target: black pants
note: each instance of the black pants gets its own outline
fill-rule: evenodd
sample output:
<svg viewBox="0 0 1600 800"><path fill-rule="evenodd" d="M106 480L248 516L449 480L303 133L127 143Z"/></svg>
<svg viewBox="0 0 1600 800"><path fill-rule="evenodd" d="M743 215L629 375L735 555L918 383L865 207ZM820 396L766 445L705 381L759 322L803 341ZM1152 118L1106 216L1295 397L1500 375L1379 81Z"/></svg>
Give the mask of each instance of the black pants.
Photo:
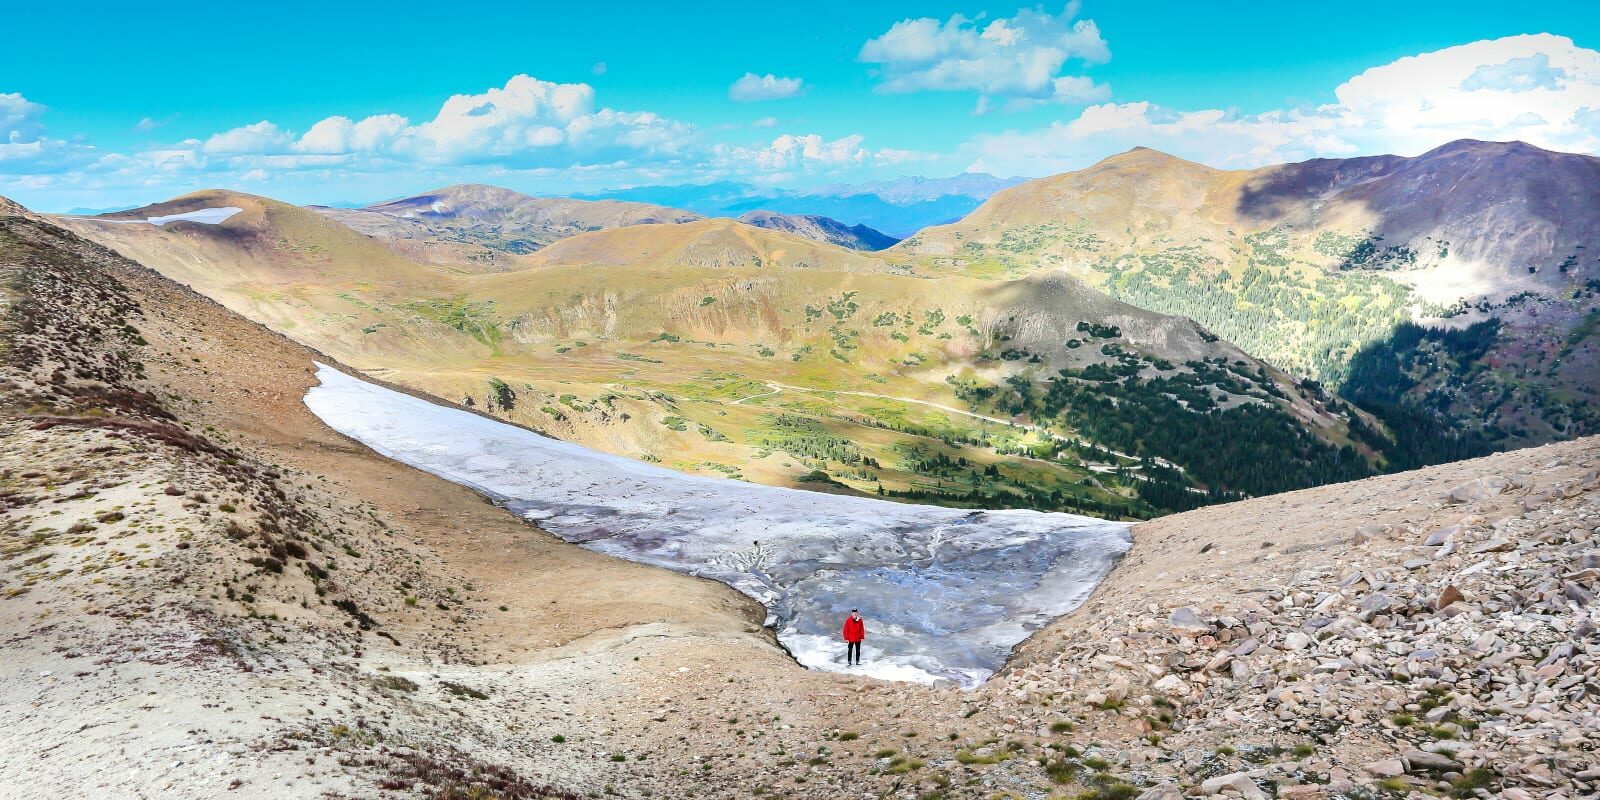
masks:
<svg viewBox="0 0 1600 800"><path fill-rule="evenodd" d="M847 664L854 663L859 665L861 656L861 642L847 642Z"/></svg>

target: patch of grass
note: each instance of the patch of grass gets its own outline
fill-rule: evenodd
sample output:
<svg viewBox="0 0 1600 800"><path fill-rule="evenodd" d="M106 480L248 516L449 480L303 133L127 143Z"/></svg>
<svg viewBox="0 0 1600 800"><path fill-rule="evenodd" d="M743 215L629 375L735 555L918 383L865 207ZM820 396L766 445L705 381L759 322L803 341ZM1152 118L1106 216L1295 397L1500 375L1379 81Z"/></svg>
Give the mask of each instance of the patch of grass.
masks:
<svg viewBox="0 0 1600 800"><path fill-rule="evenodd" d="M895 759L891 763L886 771L887 774L898 775L906 774L924 767L926 762L916 759Z"/></svg>
<svg viewBox="0 0 1600 800"><path fill-rule="evenodd" d="M1452 782L1450 792L1453 797L1462 798L1474 797L1478 789L1488 789L1496 776L1494 772L1485 768L1471 768Z"/></svg>
<svg viewBox="0 0 1600 800"><path fill-rule="evenodd" d="M1377 781L1376 785L1384 791L1399 794L1404 794L1408 793L1411 787L1410 783L1402 778L1396 777L1389 777Z"/></svg>
<svg viewBox="0 0 1600 800"><path fill-rule="evenodd" d="M411 693L416 691L421 687L413 681L402 676L390 675L376 677L372 681L374 686L381 689Z"/></svg>
<svg viewBox="0 0 1600 800"><path fill-rule="evenodd" d="M1072 782L1075 778L1079 768L1077 764L1066 759L1053 759L1045 764L1045 773L1055 784L1066 784Z"/></svg>
<svg viewBox="0 0 1600 800"><path fill-rule="evenodd" d="M1011 754L1007 751L1001 751L984 755L980 755L969 749L961 749L956 752L954 757L957 762L966 765L986 765L999 763L1009 758Z"/></svg>
<svg viewBox="0 0 1600 800"><path fill-rule="evenodd" d="M1074 726L1071 722L1063 721L1058 721L1053 723L1049 726L1049 730L1053 733L1059 734L1072 731Z"/></svg>
<svg viewBox="0 0 1600 800"><path fill-rule="evenodd" d="M489 695L484 692L458 683L447 681L441 681L440 684L444 690L457 697L464 697L481 700L488 699Z"/></svg>

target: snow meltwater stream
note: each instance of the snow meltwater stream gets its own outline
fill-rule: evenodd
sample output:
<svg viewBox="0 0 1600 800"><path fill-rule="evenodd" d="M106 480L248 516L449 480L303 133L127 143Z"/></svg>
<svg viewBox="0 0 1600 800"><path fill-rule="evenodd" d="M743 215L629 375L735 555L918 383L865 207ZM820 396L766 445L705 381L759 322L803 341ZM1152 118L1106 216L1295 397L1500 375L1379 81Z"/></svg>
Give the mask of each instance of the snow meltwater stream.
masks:
<svg viewBox="0 0 1600 800"><path fill-rule="evenodd" d="M1074 515L1021 510L973 511L810 492L685 474L636 460L599 452L368 383L318 363L320 385L309 390L304 403L327 424L392 458L478 490L505 507L563 539L603 553L727 583L762 603L780 640L805 667L913 681L949 679L968 687L981 682L1002 665L1012 648L1040 626L1080 605L1130 545L1127 525ZM839 629L852 607L860 608L868 623L862 666L846 667Z"/></svg>

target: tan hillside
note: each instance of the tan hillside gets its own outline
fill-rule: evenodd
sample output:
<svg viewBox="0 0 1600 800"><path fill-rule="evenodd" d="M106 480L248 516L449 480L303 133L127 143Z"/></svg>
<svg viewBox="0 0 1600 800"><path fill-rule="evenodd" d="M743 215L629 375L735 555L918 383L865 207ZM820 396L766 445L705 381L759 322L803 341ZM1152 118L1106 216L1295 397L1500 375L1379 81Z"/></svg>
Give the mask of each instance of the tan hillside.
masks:
<svg viewBox="0 0 1600 800"><path fill-rule="evenodd" d="M530 262L540 265L561 264L695 266L724 268L737 267L762 268L811 268L841 271L890 271L898 268L880 258L780 230L769 230L737 221L717 218L670 226L622 228L576 236L557 243L535 255Z"/></svg>
<svg viewBox="0 0 1600 800"><path fill-rule="evenodd" d="M612 560L555 540L456 486L389 462L323 427L299 402L318 355L38 218L0 214L4 362L0 427L0 637L8 670L0 686L10 722L0 734L0 782L11 796L334 797L839 797L1141 796L1149 800L1197 796L1582 796L1600 787L1589 753L1599 744L1594 595L1600 587L1600 440L1588 439L1191 512L1135 527L1133 548L1086 606L1030 639L1008 673L973 691L895 684L799 669L758 628L759 610L724 586Z"/></svg>

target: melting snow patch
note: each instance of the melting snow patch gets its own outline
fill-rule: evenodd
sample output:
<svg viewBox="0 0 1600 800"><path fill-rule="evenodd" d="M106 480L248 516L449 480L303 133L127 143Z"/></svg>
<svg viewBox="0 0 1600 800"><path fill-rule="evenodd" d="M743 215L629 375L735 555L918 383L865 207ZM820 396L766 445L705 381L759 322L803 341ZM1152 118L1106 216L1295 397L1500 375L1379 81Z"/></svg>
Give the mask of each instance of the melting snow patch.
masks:
<svg viewBox="0 0 1600 800"><path fill-rule="evenodd" d="M163 226L169 223L183 221L207 224L220 224L243 210L238 207L216 207L169 215L147 217L145 220L116 220L94 219L93 221L105 222L115 224L150 224L158 226Z"/></svg>
<svg viewBox="0 0 1600 800"><path fill-rule="evenodd" d="M970 687L999 669L1014 646L1039 627L1079 606L1131 544L1126 525L1075 515L1018 510L972 511L801 491L695 476L592 450L377 386L318 363L320 385L309 390L304 403L327 424L390 457L475 489L565 540L615 556L725 582L764 604L779 639L803 666L908 681L951 680ZM846 667L839 629L850 608L860 608L868 623L863 666Z"/></svg>

